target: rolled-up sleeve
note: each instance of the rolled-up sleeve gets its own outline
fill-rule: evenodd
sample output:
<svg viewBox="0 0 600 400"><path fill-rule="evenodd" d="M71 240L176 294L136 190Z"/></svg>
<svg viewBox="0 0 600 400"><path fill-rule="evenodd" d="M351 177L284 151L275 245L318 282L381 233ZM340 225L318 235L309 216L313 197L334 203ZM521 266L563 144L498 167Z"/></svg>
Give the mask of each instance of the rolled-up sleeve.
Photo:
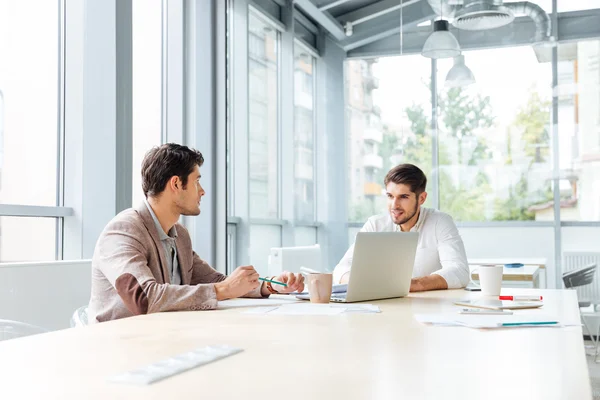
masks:
<svg viewBox="0 0 600 400"><path fill-rule="evenodd" d="M436 226L436 235L439 257L443 269L433 272L446 280L449 289L453 289L465 287L469 282L469 269L464 245L457 228L452 218L448 215L443 214L438 220Z"/></svg>
<svg viewBox="0 0 600 400"><path fill-rule="evenodd" d="M351 268L354 250L354 243L353 243L339 262L334 269L333 274L333 283L340 283L341 279L346 273L351 271ZM376 230L374 224L370 218L363 226L359 232L375 232Z"/></svg>

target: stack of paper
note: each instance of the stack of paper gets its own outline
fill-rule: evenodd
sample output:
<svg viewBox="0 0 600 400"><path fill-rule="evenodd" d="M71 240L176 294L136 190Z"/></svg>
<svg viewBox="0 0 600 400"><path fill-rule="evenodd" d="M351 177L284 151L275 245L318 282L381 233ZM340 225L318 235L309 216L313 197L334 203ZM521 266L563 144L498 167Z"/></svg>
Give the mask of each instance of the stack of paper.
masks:
<svg viewBox="0 0 600 400"><path fill-rule="evenodd" d="M497 328L520 327L553 327L572 326L573 324L562 323L551 316L538 314L520 315L473 315L451 314L416 314L415 319L419 322L441 326L463 326L473 328Z"/></svg>
<svg viewBox="0 0 600 400"><path fill-rule="evenodd" d="M370 304L323 304L301 303L299 304L288 304L276 306L262 307L249 309L244 313L251 314L287 315L337 315L345 313L377 313L381 312L378 306Z"/></svg>

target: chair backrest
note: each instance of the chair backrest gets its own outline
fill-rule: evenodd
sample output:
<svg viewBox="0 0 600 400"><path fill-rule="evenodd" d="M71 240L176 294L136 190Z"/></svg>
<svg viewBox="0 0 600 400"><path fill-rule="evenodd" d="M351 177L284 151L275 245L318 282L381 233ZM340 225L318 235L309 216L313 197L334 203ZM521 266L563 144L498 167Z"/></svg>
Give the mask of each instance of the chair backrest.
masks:
<svg viewBox="0 0 600 400"><path fill-rule="evenodd" d="M16 321L8 320L4 320L0 319L0 341L13 339L41 333L45 333L47 330L37 326L24 323Z"/></svg>
<svg viewBox="0 0 600 400"><path fill-rule="evenodd" d="M583 267L567 272L562 275L563 283L564 281L565 288L573 288L593 283L594 276L596 271L597 266L596 262Z"/></svg>
<svg viewBox="0 0 600 400"><path fill-rule="evenodd" d="M73 314L70 325L72 327L82 327L88 325L88 307L87 305L85 306L79 307Z"/></svg>

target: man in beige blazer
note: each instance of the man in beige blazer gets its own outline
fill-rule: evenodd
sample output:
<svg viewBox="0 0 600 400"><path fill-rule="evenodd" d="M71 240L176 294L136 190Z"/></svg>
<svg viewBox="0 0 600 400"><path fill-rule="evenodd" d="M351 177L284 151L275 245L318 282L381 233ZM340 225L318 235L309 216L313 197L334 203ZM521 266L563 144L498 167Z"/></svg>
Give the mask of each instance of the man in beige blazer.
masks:
<svg viewBox="0 0 600 400"><path fill-rule="evenodd" d="M178 221L181 215L199 215L201 199L205 192L200 183L200 168L204 161L200 152L187 147L170 143L151 149L146 155L142 163L142 186L146 200L136 208L124 210L110 221L98 239L92 261L92 289L89 311L90 323L107 321L135 315L167 311L216 309L218 301L238 297L267 297L272 293L286 293L304 290L304 278L300 275L285 272L273 279L286 283L287 288L280 285L260 283L258 274L252 266L239 266L230 276L226 276L213 269L194 252L188 232Z"/></svg>

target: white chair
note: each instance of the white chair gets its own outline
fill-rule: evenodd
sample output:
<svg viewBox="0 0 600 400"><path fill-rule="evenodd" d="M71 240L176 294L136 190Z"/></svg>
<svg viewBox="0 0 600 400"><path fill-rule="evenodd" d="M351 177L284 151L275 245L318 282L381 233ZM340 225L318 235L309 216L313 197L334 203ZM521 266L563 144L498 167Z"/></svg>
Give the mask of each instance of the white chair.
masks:
<svg viewBox="0 0 600 400"><path fill-rule="evenodd" d="M88 305L80 307L76 309L71 318L70 325L72 327L80 327L87 326L88 324Z"/></svg>
<svg viewBox="0 0 600 400"><path fill-rule="evenodd" d="M4 320L0 319L0 341L8 340L42 333L48 332L46 329L33 325L21 322L9 320Z"/></svg>

